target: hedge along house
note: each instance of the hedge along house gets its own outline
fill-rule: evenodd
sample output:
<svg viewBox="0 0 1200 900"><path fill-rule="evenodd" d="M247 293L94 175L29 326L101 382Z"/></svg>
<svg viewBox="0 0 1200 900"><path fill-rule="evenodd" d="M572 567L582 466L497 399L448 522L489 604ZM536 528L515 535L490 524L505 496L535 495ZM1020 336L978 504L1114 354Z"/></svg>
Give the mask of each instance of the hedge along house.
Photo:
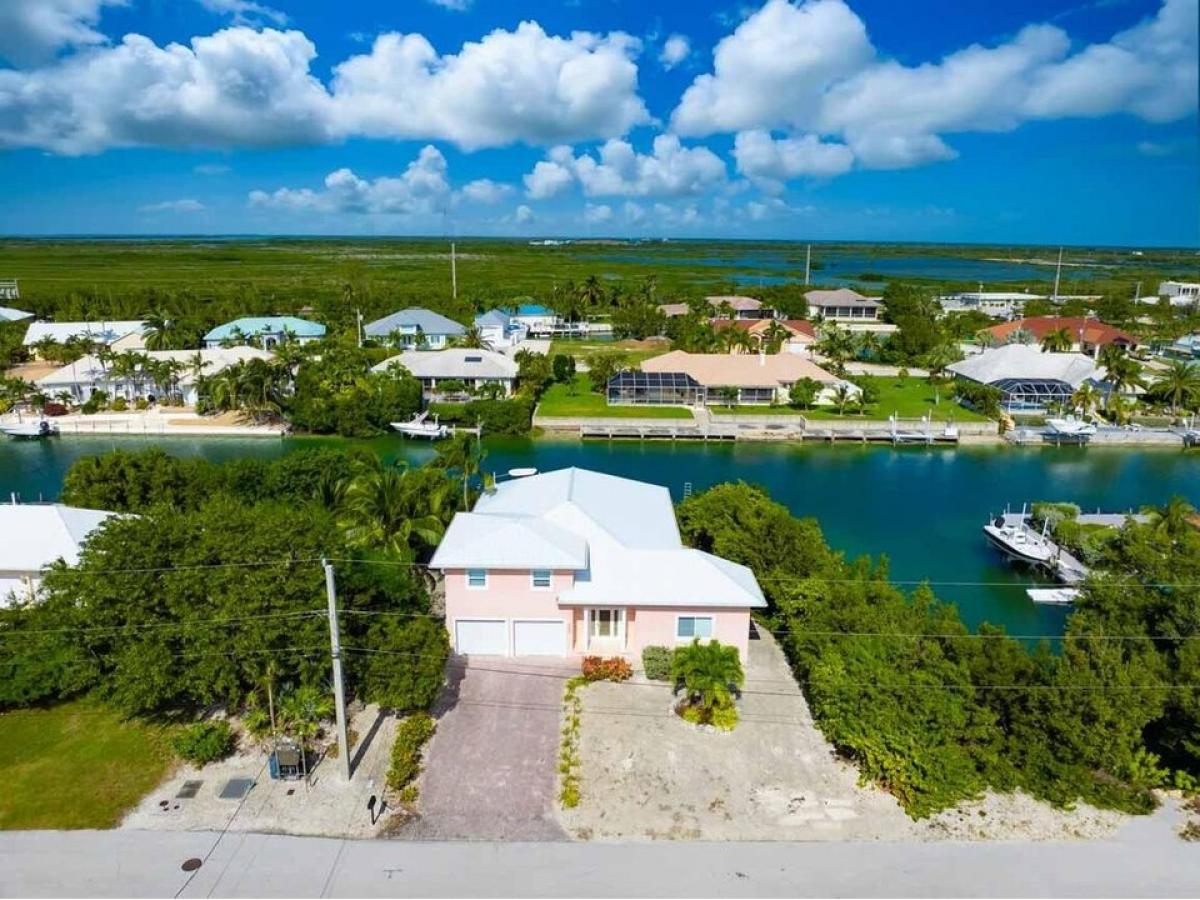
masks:
<svg viewBox="0 0 1200 900"><path fill-rule="evenodd" d="M382 373L395 366L404 368L420 381L425 399L468 399L463 388L476 391L489 383L500 386L502 396L508 397L513 394L519 366L511 358L493 350L460 348L451 348L437 353L432 353L410 350L392 357L373 367L372 371Z"/></svg>
<svg viewBox="0 0 1200 900"><path fill-rule="evenodd" d="M255 345L265 350L272 350L280 344L290 340L300 343L306 343L322 339L326 332L325 325L292 316L271 316L267 317L243 317L216 327L204 335L204 347L209 348L225 347L243 344Z"/></svg>
<svg viewBox="0 0 1200 900"><path fill-rule="evenodd" d="M446 622L454 652L470 655L522 656L637 655L647 646L672 646L710 638L736 647L744 660L748 649L751 610L767 606L753 573L747 568L682 544L668 490L662 487L575 467L500 483L480 497L473 510L456 514L430 564L445 577Z"/></svg>
<svg viewBox="0 0 1200 900"><path fill-rule="evenodd" d="M452 341L465 335L467 331L463 325L442 315L423 308L408 308L368 323L364 328L365 336L400 349L441 350L449 346Z"/></svg>
<svg viewBox="0 0 1200 900"><path fill-rule="evenodd" d="M861 389L823 369L808 359L794 353L720 354L699 354L673 350L663 355L642 362L643 374L683 376L702 390L694 390L680 378L664 379L657 384L648 378L644 384L626 384L619 375L609 382L608 400L610 404L687 405L726 405L731 402L742 405L767 405L788 402L792 384L807 378L819 384L815 403L831 404L838 386L845 384L851 396L859 396Z"/></svg>

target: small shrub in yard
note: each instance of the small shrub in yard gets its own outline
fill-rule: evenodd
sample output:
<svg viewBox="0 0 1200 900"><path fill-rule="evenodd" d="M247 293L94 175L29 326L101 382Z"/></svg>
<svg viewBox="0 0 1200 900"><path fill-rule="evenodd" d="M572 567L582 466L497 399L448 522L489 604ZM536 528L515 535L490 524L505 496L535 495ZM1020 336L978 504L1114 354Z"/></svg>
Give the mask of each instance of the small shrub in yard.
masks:
<svg viewBox="0 0 1200 900"><path fill-rule="evenodd" d="M642 652L642 663L646 678L658 681L671 681L671 670L672 650L664 646L646 646Z"/></svg>
<svg viewBox="0 0 1200 900"><path fill-rule="evenodd" d="M176 753L185 760L200 766L225 758L232 753L236 746L236 736L228 723L222 720L196 723L186 728L173 739L172 746Z"/></svg>
<svg viewBox="0 0 1200 900"><path fill-rule="evenodd" d="M584 658L581 668L582 676L586 681L591 682L604 680L616 682L622 682L628 680L632 675L632 668L630 664L620 657L603 658L598 656L589 656Z"/></svg>
<svg viewBox="0 0 1200 900"><path fill-rule="evenodd" d="M563 704L564 720L558 769L560 776L559 800L562 807L568 809L578 806L581 799L579 771L580 761L578 749L582 709L582 701L578 694L579 689L589 682L583 677L574 677L566 682Z"/></svg>
<svg viewBox="0 0 1200 900"><path fill-rule="evenodd" d="M392 750L390 766L387 775L387 786L393 790L401 791L413 781L420 772L422 748L435 731L436 723L428 713L418 712L409 716L400 723Z"/></svg>

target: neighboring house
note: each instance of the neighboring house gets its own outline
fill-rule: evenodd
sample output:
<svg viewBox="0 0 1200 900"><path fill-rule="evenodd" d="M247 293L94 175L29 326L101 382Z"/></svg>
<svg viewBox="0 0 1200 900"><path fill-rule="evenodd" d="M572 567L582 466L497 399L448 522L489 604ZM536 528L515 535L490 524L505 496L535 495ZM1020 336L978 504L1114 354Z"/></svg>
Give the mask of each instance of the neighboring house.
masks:
<svg viewBox="0 0 1200 900"><path fill-rule="evenodd" d="M0 301L16 301L20 299L19 285L16 279L8 279L6 280L0 280Z"/></svg>
<svg viewBox="0 0 1200 900"><path fill-rule="evenodd" d="M457 513L429 565L444 574L446 622L455 653L503 656L625 655L637 659L643 648L654 645L670 647L710 638L736 647L744 661L747 653L751 610L767 606L753 573L747 568L702 551L683 547L668 490L662 487L575 467L503 482L482 495L471 512Z"/></svg>
<svg viewBox="0 0 1200 900"><path fill-rule="evenodd" d="M1132 351L1138 347L1138 340L1135 336L1093 318L1075 317L1038 316L1015 320L983 329L979 335L995 344L1018 343L1040 344L1046 336L1065 329L1071 340L1070 351L1095 356L1100 347L1113 344Z"/></svg>
<svg viewBox="0 0 1200 900"><path fill-rule="evenodd" d="M1181 338L1164 349L1162 354L1170 357L1185 360L1200 360L1200 333L1195 333Z"/></svg>
<svg viewBox="0 0 1200 900"><path fill-rule="evenodd" d="M731 311L733 320L751 320L770 319L775 315L772 310L764 308L762 302L754 298L736 295L706 296L706 301L712 309L713 318L724 315L726 306ZM658 309L667 319L688 314L691 309L690 304L679 302L658 305Z"/></svg>
<svg viewBox="0 0 1200 900"><path fill-rule="evenodd" d="M755 339L756 346L748 350L735 350L735 352L757 352L757 342L766 338L773 329L783 329L788 335L782 345L783 352L796 353L804 353L817 339L815 326L807 320L765 319L719 319L712 322L713 328L717 331L734 328L744 331Z"/></svg>
<svg viewBox="0 0 1200 900"><path fill-rule="evenodd" d="M419 351L406 351L373 367L373 371L382 372L393 366L400 365L421 381L426 398L443 393L438 389L448 382L458 382L469 388L478 388L488 384L499 384L503 389L504 396L512 396L519 367L512 359L498 352L484 349L450 348L438 353L427 353Z"/></svg>
<svg viewBox="0 0 1200 900"><path fill-rule="evenodd" d="M534 304L521 304L509 311L510 321L515 325L521 327L534 334L545 333L552 333L562 324L559 316L552 310L542 305Z"/></svg>
<svg viewBox="0 0 1200 900"><path fill-rule="evenodd" d="M819 317L826 321L855 323L862 322L874 322L879 320L883 306L881 298L867 297L847 288L840 288L832 290L813 290L806 292L805 297L811 314Z"/></svg>
<svg viewBox="0 0 1200 900"><path fill-rule="evenodd" d="M492 348L497 349L514 346L524 340L528 333L527 327L516 321L509 312L499 309L493 309L474 318L474 325L478 330L482 339Z"/></svg>
<svg viewBox="0 0 1200 900"><path fill-rule="evenodd" d="M29 312L9 307L0 306L0 323L23 321L34 318L34 314Z"/></svg>
<svg viewBox="0 0 1200 900"><path fill-rule="evenodd" d="M1022 312L1026 303L1032 300L1044 299L1042 295L1038 295L1025 292L996 292L973 291L948 294L938 298L943 311L947 313L956 312L977 311L993 317L1002 318L1013 318Z"/></svg>
<svg viewBox="0 0 1200 900"><path fill-rule="evenodd" d="M299 343L306 343L319 340L326 334L325 325L292 316L271 316L267 317L243 317L216 327L204 335L204 346L210 348L220 347L227 344L252 344L269 351L289 337Z"/></svg>
<svg viewBox="0 0 1200 900"><path fill-rule="evenodd" d="M23 346L33 347L47 337L62 345L72 339L86 339L98 344L103 344L115 350L143 349L144 345L143 334L145 327L145 321L109 321L105 322L34 322L29 325L23 340Z"/></svg>
<svg viewBox="0 0 1200 900"><path fill-rule="evenodd" d="M421 308L408 308L368 323L364 329L366 336L402 349L442 350L454 340L466 334L465 326L440 314Z"/></svg>
<svg viewBox="0 0 1200 900"><path fill-rule="evenodd" d="M180 393L185 405L194 406L198 400L197 361L203 377L210 378L236 364L254 359L269 360L273 358L270 352L247 346L227 348L209 348L198 350L145 351L143 355L154 363L176 362L176 371L170 383L157 383L153 372L122 373L114 370L112 362L102 362L96 355L88 355L37 380L36 384L41 391L51 396L67 391L77 403L86 402L95 391L103 391L112 398L121 397L130 402L140 399L157 400L169 393Z"/></svg>
<svg viewBox="0 0 1200 900"><path fill-rule="evenodd" d="M10 605L15 601L29 602L35 599L45 568L61 558L68 566L78 563L80 549L89 535L114 512L77 508L56 504L12 504L0 505L0 608Z"/></svg>
<svg viewBox="0 0 1200 900"><path fill-rule="evenodd" d="M632 404L660 405L685 404L726 405L732 392L735 404L755 404L788 403L791 384L806 378L813 379L822 385L816 403L831 403L838 385L846 384L854 396L861 392L858 387L833 375L802 356L790 353L737 355L733 354L697 354L677 350L643 361L641 373L621 373L610 380L607 390L608 402L613 405ZM681 391L695 399L691 400L676 399ZM675 376L669 379L658 377L663 375Z"/></svg>
<svg viewBox="0 0 1200 900"><path fill-rule="evenodd" d="M1158 296L1170 298L1172 305L1192 305L1200 303L1200 283L1188 283L1172 281L1164 281L1158 285Z"/></svg>
<svg viewBox="0 0 1200 900"><path fill-rule="evenodd" d="M996 387L1001 393L1001 407L1008 412L1042 412L1051 404L1068 404L1072 395L1084 382L1091 382L1103 390L1104 372L1091 357L1080 353L1043 352L1038 346L1015 343L987 350L952 364L947 369L955 376L969 381Z"/></svg>

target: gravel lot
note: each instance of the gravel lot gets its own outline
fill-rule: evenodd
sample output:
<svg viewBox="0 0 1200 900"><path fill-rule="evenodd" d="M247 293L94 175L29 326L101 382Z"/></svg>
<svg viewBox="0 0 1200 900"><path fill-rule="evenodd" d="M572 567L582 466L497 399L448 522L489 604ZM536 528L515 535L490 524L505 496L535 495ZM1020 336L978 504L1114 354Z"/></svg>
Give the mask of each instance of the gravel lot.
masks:
<svg viewBox="0 0 1200 900"><path fill-rule="evenodd" d="M1021 795L991 796L917 824L908 818L890 795L876 788L857 785L857 769L837 758L811 720L810 713L780 649L770 635L760 630L761 640L751 641L741 722L732 733L705 732L688 725L671 712L672 695L666 685L630 682L623 684L598 683L583 689L584 714L581 732L582 802L575 810L560 811L560 820L571 835L579 839L823 840L1039 839L1093 837L1107 834L1126 817L1083 807L1071 813L1062 813Z"/></svg>

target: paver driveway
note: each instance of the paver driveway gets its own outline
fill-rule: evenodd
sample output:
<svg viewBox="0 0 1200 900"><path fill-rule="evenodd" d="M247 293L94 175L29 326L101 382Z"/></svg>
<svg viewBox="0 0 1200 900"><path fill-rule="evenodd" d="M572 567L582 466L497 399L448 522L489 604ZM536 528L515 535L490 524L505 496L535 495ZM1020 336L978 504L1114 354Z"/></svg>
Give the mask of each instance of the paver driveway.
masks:
<svg viewBox="0 0 1200 900"><path fill-rule="evenodd" d="M419 817L399 831L399 837L414 839L556 840L567 838L555 817L557 778L556 769L564 680L579 671L557 660L518 660L475 656L464 666L460 656L450 663L450 681L435 711L438 721L437 731L427 747L420 785Z"/></svg>

